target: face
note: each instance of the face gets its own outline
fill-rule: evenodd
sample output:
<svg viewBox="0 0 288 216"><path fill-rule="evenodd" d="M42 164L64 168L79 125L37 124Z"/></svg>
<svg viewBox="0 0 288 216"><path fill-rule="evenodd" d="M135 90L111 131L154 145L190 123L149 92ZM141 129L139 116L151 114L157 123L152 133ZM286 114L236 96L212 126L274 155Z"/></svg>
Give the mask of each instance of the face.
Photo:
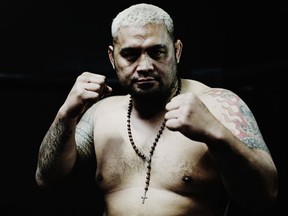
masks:
<svg viewBox="0 0 288 216"><path fill-rule="evenodd" d="M133 26L123 27L120 28L116 42L114 43L114 47L109 46L108 52L110 60L117 74L120 83L128 92L134 96L158 95L161 96L169 93L174 86L177 79L177 64L180 59L182 48L182 44L179 39L175 44L170 37L164 25L149 24L142 27L137 27Z"/></svg>

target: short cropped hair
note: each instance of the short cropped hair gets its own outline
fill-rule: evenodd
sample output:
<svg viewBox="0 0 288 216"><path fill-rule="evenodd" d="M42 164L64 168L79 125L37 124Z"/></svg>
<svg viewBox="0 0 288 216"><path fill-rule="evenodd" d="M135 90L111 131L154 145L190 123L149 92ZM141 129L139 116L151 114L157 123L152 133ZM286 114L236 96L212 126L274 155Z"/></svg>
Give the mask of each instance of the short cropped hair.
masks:
<svg viewBox="0 0 288 216"><path fill-rule="evenodd" d="M157 6L150 4L143 3L139 3L131 6L122 11L113 19L111 27L111 31L112 39L115 40L117 36L118 31L121 26L143 26L147 24L163 24L166 26L168 33L171 37L173 40L174 36L174 24L172 19L168 13L161 8Z"/></svg>

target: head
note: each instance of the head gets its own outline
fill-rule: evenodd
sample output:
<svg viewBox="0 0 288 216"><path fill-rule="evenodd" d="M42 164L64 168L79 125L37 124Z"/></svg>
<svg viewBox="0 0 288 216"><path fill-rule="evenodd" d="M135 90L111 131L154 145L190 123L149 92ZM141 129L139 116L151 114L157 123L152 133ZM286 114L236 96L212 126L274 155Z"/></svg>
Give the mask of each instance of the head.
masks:
<svg viewBox="0 0 288 216"><path fill-rule="evenodd" d="M109 46L108 51L109 58L113 67L116 71L120 83L129 93L135 97L157 97L170 96L175 88L177 83L177 65L180 61L182 49L182 41L174 39L174 27L173 20L167 12L154 5L142 3L133 5L119 13L113 20L111 28L111 32L113 41L113 45Z"/></svg>

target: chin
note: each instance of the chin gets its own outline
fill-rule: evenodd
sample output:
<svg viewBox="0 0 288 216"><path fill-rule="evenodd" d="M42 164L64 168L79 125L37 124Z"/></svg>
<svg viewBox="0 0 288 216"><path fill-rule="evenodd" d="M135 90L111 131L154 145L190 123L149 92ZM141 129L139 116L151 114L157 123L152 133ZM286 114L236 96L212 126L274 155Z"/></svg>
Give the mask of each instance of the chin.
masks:
<svg viewBox="0 0 288 216"><path fill-rule="evenodd" d="M137 98L145 100L149 99L150 100L162 98L164 97L163 93L150 89L152 90L144 90L132 91L131 94L134 98Z"/></svg>

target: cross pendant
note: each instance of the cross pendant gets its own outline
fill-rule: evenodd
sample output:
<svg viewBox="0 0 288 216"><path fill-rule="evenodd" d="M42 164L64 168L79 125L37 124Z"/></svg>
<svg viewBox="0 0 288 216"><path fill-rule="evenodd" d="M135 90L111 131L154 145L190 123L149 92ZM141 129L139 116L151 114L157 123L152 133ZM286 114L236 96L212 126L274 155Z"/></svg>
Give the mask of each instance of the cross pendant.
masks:
<svg viewBox="0 0 288 216"><path fill-rule="evenodd" d="M146 196L146 192L148 191L145 190L144 194L141 198L142 200L142 204L144 204L145 200L145 199L149 198Z"/></svg>

